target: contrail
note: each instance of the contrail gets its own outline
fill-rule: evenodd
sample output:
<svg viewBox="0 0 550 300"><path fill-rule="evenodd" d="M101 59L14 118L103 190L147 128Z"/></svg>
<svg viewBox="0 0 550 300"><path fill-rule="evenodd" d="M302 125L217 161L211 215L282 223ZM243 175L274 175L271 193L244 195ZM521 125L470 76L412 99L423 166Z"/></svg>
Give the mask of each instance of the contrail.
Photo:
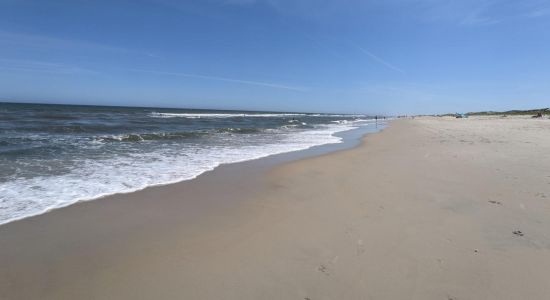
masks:
<svg viewBox="0 0 550 300"><path fill-rule="evenodd" d="M355 45L356 47L371 58L390 69L394 70L403 74L405 74L407 73L403 70L393 65L386 61L369 51L357 45Z"/></svg>
<svg viewBox="0 0 550 300"><path fill-rule="evenodd" d="M127 69L127 70L139 72L150 73L155 74L176 76L183 77L200 79L213 80L228 82L250 85L269 87L272 88L289 90L302 92L306 92L307 89L300 87L296 87L273 83L255 81L245 80L230 78L214 76L199 74L186 73L170 72L150 70L138 69Z"/></svg>

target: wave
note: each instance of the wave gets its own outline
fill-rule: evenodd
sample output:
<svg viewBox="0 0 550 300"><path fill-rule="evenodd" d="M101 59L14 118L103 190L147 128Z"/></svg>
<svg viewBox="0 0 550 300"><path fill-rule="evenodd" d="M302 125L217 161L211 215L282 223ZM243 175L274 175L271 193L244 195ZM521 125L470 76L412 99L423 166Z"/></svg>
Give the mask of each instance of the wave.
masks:
<svg viewBox="0 0 550 300"><path fill-rule="evenodd" d="M259 128L220 128L222 129L217 129L216 132L221 133L225 133L244 134L249 134L260 133L265 131Z"/></svg>
<svg viewBox="0 0 550 300"><path fill-rule="evenodd" d="M342 124L347 124L351 123L351 121L345 120L335 120L330 122L333 122L331 123Z"/></svg>
<svg viewBox="0 0 550 300"><path fill-rule="evenodd" d="M105 136L97 137L96 140L104 142L139 142L144 141L167 140L183 139L192 138L198 138L208 134L209 133L203 132L169 132L165 133L156 133L126 134Z"/></svg>
<svg viewBox="0 0 550 300"><path fill-rule="evenodd" d="M334 120L330 122L333 123L341 125L358 124L365 124L373 120L369 119L365 119L357 118L358 119L348 120Z"/></svg>
<svg viewBox="0 0 550 300"><path fill-rule="evenodd" d="M253 134L262 132L262 129L256 128L221 128L214 131L173 132L151 133L136 133L130 134L110 135L97 137L95 140L103 142L141 142L145 141L168 140L199 138L215 133L242 134Z"/></svg>
<svg viewBox="0 0 550 300"><path fill-rule="evenodd" d="M77 116L65 114L55 113L38 113L34 115L34 117L42 119L55 120L75 120L80 118Z"/></svg>
<svg viewBox="0 0 550 300"><path fill-rule="evenodd" d="M342 138L335 136L334 133L357 128L352 126L332 124L319 126L313 129L288 132L280 135L275 139L260 138L261 143L250 143L250 138L244 135L239 138L232 139L233 143L214 147L193 145L159 147L154 152L132 153L130 158L124 155L105 159L92 158L83 160L78 160L69 173L56 176L41 176L25 179L16 179L0 183L0 203L4 204L0 211L0 224L42 213L81 201L90 200L117 193L133 192L150 186L167 184L191 179L222 164L233 163L251 160L276 154L306 149L315 146L342 142ZM126 141L130 142L148 139L177 138L189 136L189 132L174 133L127 135L104 137L109 142ZM241 128L236 132L247 133L251 129ZM235 129L231 129L227 133L235 133Z"/></svg>
<svg viewBox="0 0 550 300"><path fill-rule="evenodd" d="M57 125L53 125L45 124L41 126L38 122L36 125L32 126L19 127L16 131L29 132L35 132L44 133L42 132L57 134L70 134L89 133L104 132L108 132L116 130L128 130L133 128L126 125L104 125L96 124L98 125L84 124L77 124Z"/></svg>
<svg viewBox="0 0 550 300"><path fill-rule="evenodd" d="M165 113L153 112L149 115L152 117L159 118L174 118L178 117L183 118L190 118L194 119L201 118L223 118L254 117L274 118L281 117L365 117L365 115L361 115L331 114L318 114L296 113L233 113Z"/></svg>
<svg viewBox="0 0 550 300"><path fill-rule="evenodd" d="M245 113L241 114L233 113L162 113L154 112L150 114L151 117L164 118L172 118L176 117L191 118L227 118L250 117L288 117L305 116L308 114L283 113L279 114L273 113L274 114L268 113Z"/></svg>

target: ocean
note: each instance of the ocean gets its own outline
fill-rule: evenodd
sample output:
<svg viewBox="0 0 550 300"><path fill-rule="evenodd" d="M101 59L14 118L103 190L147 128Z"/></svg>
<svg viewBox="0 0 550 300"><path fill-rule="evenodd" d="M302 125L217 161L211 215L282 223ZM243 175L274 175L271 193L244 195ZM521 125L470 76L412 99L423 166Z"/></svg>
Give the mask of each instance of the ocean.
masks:
<svg viewBox="0 0 550 300"><path fill-rule="evenodd" d="M361 115L292 113L181 109L91 106L29 104L0 103L0 224L38 214L80 201L89 200L112 194L136 191L149 186L167 184L191 179L222 164L246 161L281 153L307 149L319 145L341 143L343 139L334 134L366 126L373 126L372 118Z"/></svg>

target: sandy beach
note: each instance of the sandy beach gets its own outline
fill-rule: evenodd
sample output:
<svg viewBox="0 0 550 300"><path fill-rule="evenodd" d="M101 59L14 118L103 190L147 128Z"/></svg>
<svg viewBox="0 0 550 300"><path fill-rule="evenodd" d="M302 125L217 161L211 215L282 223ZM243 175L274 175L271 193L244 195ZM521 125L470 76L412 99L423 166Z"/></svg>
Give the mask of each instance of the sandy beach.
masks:
<svg viewBox="0 0 550 300"><path fill-rule="evenodd" d="M550 299L550 120L544 119L478 117L465 119L443 118L423 118L395 120L381 133L369 134L356 148L272 166L263 166L261 162L223 166L194 180L85 202L0 226L0 299L298 299L303 300L340 299L438 299L442 300L483 299Z"/></svg>

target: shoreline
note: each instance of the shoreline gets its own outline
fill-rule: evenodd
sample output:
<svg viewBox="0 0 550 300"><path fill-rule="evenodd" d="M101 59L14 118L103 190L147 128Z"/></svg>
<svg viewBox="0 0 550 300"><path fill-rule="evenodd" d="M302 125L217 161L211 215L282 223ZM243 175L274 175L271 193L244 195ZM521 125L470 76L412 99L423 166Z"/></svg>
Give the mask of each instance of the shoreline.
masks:
<svg viewBox="0 0 550 300"><path fill-rule="evenodd" d="M544 155L550 150L550 123L546 120L466 120L420 118L413 120L396 120L383 131L367 135L357 147L271 166L252 168L243 163L222 166L199 179L81 203L38 216L0 226L0 299L152 299L429 299L545 299L550 293L550 237L545 229L549 228L550 158Z"/></svg>
<svg viewBox="0 0 550 300"><path fill-rule="evenodd" d="M381 121L373 130L369 119L369 123L350 130L336 132L333 136L340 138L342 142L318 145L303 149L289 151L241 161L229 163L222 163L212 169L199 174L192 178L186 179L180 179L173 181L145 186L128 191L124 191L102 195L88 199L78 199L68 203L63 203L61 206L49 208L43 211L34 214L12 219L5 222L0 222L0 228L5 225L16 222L35 217L82 203L99 200L119 195L130 194L136 193L151 188L162 187L196 180L200 177L215 171L219 168L228 165L250 163L252 168L256 168L259 166L273 166L277 164L283 163L345 150L358 146L361 142L362 138L368 134L374 133L382 130L390 121Z"/></svg>

